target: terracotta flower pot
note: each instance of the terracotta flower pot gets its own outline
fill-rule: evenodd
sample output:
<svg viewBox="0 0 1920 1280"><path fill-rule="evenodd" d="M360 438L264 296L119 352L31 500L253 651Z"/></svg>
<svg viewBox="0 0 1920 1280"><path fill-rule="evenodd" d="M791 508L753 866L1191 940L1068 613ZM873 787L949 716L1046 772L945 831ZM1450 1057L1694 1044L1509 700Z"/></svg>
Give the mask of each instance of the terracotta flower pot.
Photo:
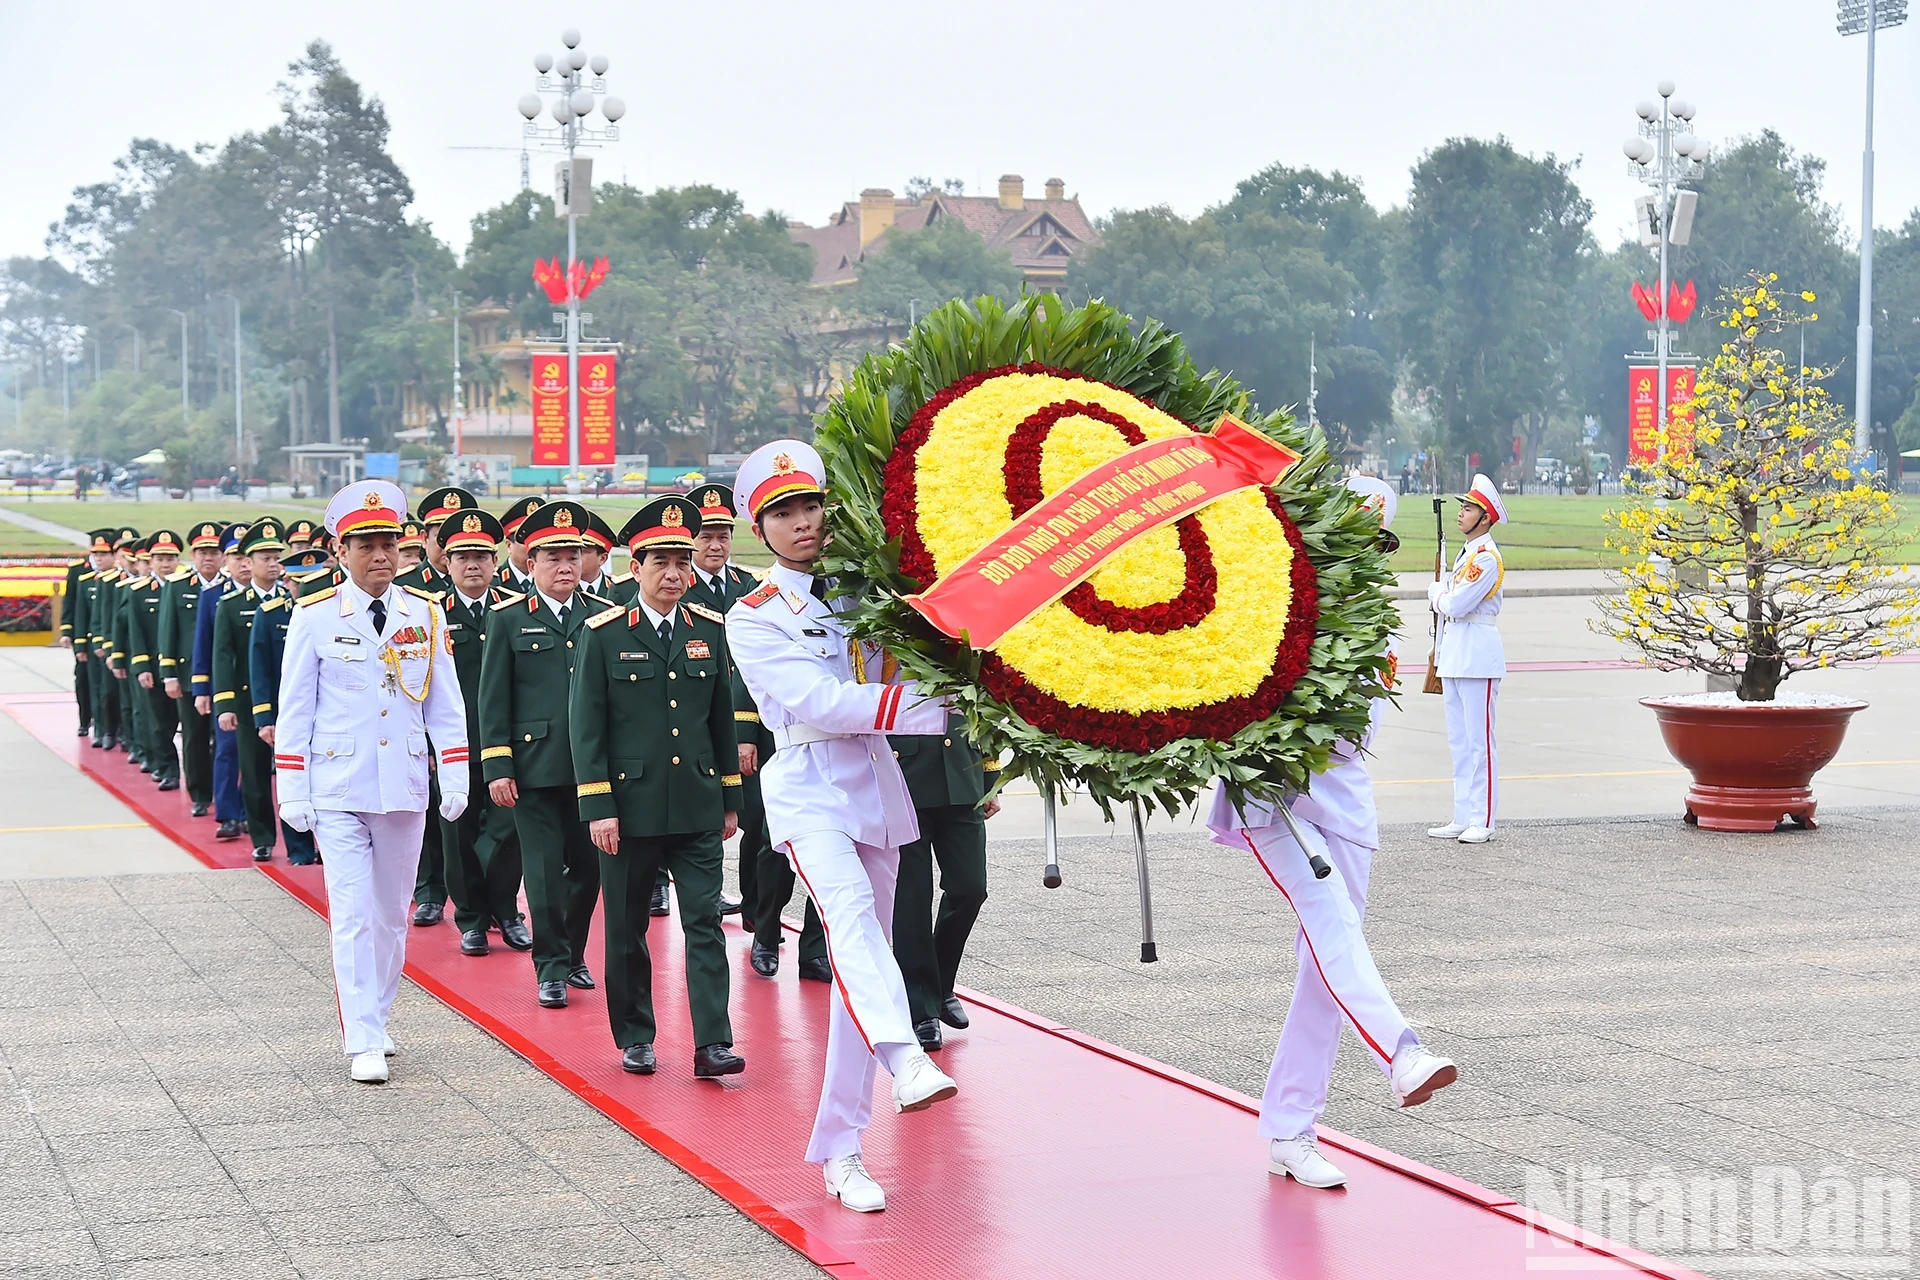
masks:
<svg viewBox="0 0 1920 1280"><path fill-rule="evenodd" d="M1686 793L1686 821L1712 831L1772 832L1785 817L1801 827L1814 827L1815 804L1810 780L1838 754L1851 715L1869 705L1857 700L1816 705L1768 703L1705 703L1649 696L1639 701L1656 713L1664 740L1673 757L1690 771L1694 780Z"/></svg>

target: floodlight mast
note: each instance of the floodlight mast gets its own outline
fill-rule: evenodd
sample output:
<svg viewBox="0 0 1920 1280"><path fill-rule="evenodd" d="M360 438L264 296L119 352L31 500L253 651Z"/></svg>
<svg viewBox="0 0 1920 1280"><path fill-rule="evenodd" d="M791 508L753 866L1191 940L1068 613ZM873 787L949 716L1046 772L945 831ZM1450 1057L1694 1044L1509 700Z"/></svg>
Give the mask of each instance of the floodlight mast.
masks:
<svg viewBox="0 0 1920 1280"><path fill-rule="evenodd" d="M1862 224L1860 250L1859 319L1857 329L1855 416L1855 452L1863 459L1871 453L1871 418L1873 334L1872 309L1874 148L1873 139L1876 34L1879 29L1896 27L1906 20L1909 0L1838 0L1836 27L1841 36L1866 35L1866 95L1863 165Z"/></svg>
<svg viewBox="0 0 1920 1280"><path fill-rule="evenodd" d="M1670 287L1669 247L1672 242L1674 194L1681 184L1703 177L1708 146L1691 132L1695 105L1674 97L1676 85L1668 79L1657 84L1658 102L1643 100L1636 105L1640 134L1623 145L1633 175L1656 189L1653 223L1659 250L1659 275L1657 301L1657 422L1661 440L1669 427L1668 368L1672 334L1668 310Z"/></svg>

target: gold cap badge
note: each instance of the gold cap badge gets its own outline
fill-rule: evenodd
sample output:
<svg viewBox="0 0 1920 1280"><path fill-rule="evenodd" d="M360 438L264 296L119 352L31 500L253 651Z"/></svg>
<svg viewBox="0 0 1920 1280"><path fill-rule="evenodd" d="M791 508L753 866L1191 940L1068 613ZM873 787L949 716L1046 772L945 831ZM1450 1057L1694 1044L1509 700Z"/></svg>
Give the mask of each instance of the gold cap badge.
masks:
<svg viewBox="0 0 1920 1280"><path fill-rule="evenodd" d="M667 507L662 514L662 527L684 527L684 518L681 508L676 505Z"/></svg>
<svg viewBox="0 0 1920 1280"><path fill-rule="evenodd" d="M786 475L797 471L797 466L791 455L783 452L774 457L774 471L776 475Z"/></svg>
<svg viewBox="0 0 1920 1280"><path fill-rule="evenodd" d="M383 504L381 495L376 491L370 491L364 496L363 507L368 510L373 510L381 508Z"/></svg>
<svg viewBox="0 0 1920 1280"><path fill-rule="evenodd" d="M471 533L482 532L483 524L481 517L476 513L467 516L463 522L463 531Z"/></svg>
<svg viewBox="0 0 1920 1280"><path fill-rule="evenodd" d="M563 507L557 511L553 521L555 527L572 527L574 522L572 511Z"/></svg>

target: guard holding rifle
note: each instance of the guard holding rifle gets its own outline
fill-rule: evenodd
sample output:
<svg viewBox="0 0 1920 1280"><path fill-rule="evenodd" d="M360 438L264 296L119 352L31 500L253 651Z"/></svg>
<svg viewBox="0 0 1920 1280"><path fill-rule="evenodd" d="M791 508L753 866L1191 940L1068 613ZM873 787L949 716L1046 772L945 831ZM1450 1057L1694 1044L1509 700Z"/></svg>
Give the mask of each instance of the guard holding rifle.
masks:
<svg viewBox="0 0 1920 1280"><path fill-rule="evenodd" d="M653 884L661 867L670 870L679 897L689 1005L694 1035L693 1075L702 1079L737 1074L746 1062L732 1051L727 953L721 926L722 843L735 832L740 788L724 616L702 606L682 602L692 575L691 502L668 496L644 505L618 534L632 551L636 599L629 605L616 604L588 619L572 684L570 729L579 808L601 857L608 1013L624 1070L641 1075L656 1071L652 970L647 938Z"/></svg>
<svg viewBox="0 0 1920 1280"><path fill-rule="evenodd" d="M1451 822L1428 830L1429 837L1481 844L1493 838L1498 804L1498 774L1495 726L1498 694L1507 667L1496 621L1501 610L1504 567L1491 530L1506 519L1506 508L1496 486L1484 475L1476 475L1468 493L1463 498L1457 526L1466 539L1447 580L1429 585L1429 601L1439 621L1435 669L1443 682L1449 745L1454 775L1454 804Z"/></svg>

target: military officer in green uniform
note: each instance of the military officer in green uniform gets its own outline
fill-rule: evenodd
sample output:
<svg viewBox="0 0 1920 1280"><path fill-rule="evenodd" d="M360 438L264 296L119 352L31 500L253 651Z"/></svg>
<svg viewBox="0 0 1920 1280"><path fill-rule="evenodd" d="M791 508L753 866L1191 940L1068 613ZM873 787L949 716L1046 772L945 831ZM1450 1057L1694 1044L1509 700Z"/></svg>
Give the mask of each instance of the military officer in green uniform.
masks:
<svg viewBox="0 0 1920 1280"><path fill-rule="evenodd" d="M433 535L438 522L445 518L448 497L465 493L461 490L442 488L432 491L421 501L418 519L403 522L399 546L403 568L393 577L395 585L420 591L444 606L447 582L434 563L434 556L440 553ZM440 924L449 895L448 875L444 858L441 822L432 816L441 804L437 768L429 777L429 819L425 827L415 883L413 923L419 927ZM472 508L471 494L466 495L467 507Z"/></svg>
<svg viewBox="0 0 1920 1280"><path fill-rule="evenodd" d="M89 676L88 650L84 644L74 644L74 618L80 599L82 582L89 580L97 570L91 550L93 540L99 537L99 531L89 532L89 553L69 566L65 575L64 589L60 607L59 644L72 653L74 687L78 716L78 737L92 736L92 709Z"/></svg>
<svg viewBox="0 0 1920 1280"><path fill-rule="evenodd" d="M538 1002L545 1008L565 1008L567 986L591 990L595 983L584 956L590 920L600 885L599 856L579 812L568 728L570 683L586 619L611 604L576 591L587 511L580 503L563 499L538 506L517 525L516 539L528 551L532 591L511 594L491 607L481 669L480 717L483 771L493 803L514 811L530 915Z"/></svg>
<svg viewBox="0 0 1920 1280"><path fill-rule="evenodd" d="M613 576L608 567L617 536L612 527L597 513L590 512L586 532L587 542L581 552L581 579L579 589L593 595L620 603L613 595Z"/></svg>
<svg viewBox="0 0 1920 1280"><path fill-rule="evenodd" d="M90 744L99 749L105 745L106 724L101 711L102 684L108 677L97 655L90 624L89 610L98 592L100 575L111 570L113 529L101 529L88 533L89 545L86 566L75 578L75 585L64 606L62 644L71 643L77 665L86 667L88 698L84 715L88 727Z"/></svg>
<svg viewBox="0 0 1920 1280"><path fill-rule="evenodd" d="M220 544L224 528L218 521L203 521L188 529L187 554L191 564L172 573L166 582L160 604L156 656L164 692L175 701L175 716L180 726L183 773L194 817L205 817L213 802L212 770L213 740L211 719L199 711L192 684L193 652L200 594L217 584L220 566Z"/></svg>
<svg viewBox="0 0 1920 1280"><path fill-rule="evenodd" d="M121 577L120 561L114 547L119 531L109 528L96 535L91 558L99 566L90 578L82 579L82 593L76 617L76 644L85 643L92 668L90 686L95 746L109 749L117 745L122 732L116 683L111 670L111 644L107 630L111 624L112 587Z"/></svg>
<svg viewBox="0 0 1920 1280"><path fill-rule="evenodd" d="M108 630L110 646L110 666L115 678L124 729L122 737L128 760L150 774L153 767L148 763L149 745L145 699L137 696L140 687L132 678L130 664L134 650L131 629L131 594L146 578L146 538L137 536L122 552L124 571L113 587Z"/></svg>
<svg viewBox="0 0 1920 1280"><path fill-rule="evenodd" d="M501 566L499 573L500 585L510 590L524 594L533 591L530 554L525 544L518 536L520 527L530 514L545 503L546 499L537 495L529 495L511 503L501 517L504 536L507 540L507 562Z"/></svg>
<svg viewBox="0 0 1920 1280"><path fill-rule="evenodd" d="M889 738L916 810L920 838L902 848L893 919L893 947L904 981L917 1039L928 1052L943 1047L942 1023L961 1030L969 1025L969 1017L954 992L958 969L969 934L987 897L986 820L999 811L999 800L986 800L1000 763L984 758L965 737L963 718L955 713L944 735L897 735ZM934 913L934 864L939 868L940 900L937 918Z"/></svg>
<svg viewBox="0 0 1920 1280"><path fill-rule="evenodd" d="M167 586L176 572L182 548L180 536L171 530L160 530L147 539L148 574L132 589L128 612L130 678L138 684L137 701L144 704L147 733L147 758L159 790L170 791L180 788L180 758L173 741L180 725L175 700L167 691L159 639Z"/></svg>
<svg viewBox="0 0 1920 1280"><path fill-rule="evenodd" d="M286 538L289 554L299 553L309 549L320 527L314 520L302 518L290 522L286 528Z"/></svg>
<svg viewBox="0 0 1920 1280"><path fill-rule="evenodd" d="M228 592L219 602L213 626L212 704L220 728L234 732L246 821L255 862L271 861L276 841L276 808L273 795L273 749L260 737L253 721L250 661L250 644L255 616L261 604L287 594L280 582L280 554L285 550L284 527L272 516L254 523L241 539L240 550L250 564L251 584Z"/></svg>
<svg viewBox="0 0 1920 1280"><path fill-rule="evenodd" d="M327 576L326 552L309 547L300 551L290 551L282 557L280 588L262 599L256 611L249 640L248 664L253 727L258 738L270 748L275 746L280 697L280 681L287 634L297 600L297 586L310 578ZM313 865L321 862L313 833L282 825L290 865Z"/></svg>
<svg viewBox="0 0 1920 1280"><path fill-rule="evenodd" d="M682 603L691 575L697 509L684 497L666 497L645 504L619 533L632 552L637 599L604 610L587 621L571 691L570 733L579 807L601 856L607 1000L612 1033L626 1071L650 1075L656 1068L651 962L647 942L650 894L661 866L669 868L679 895L696 1078L738 1074L746 1062L732 1051L728 968L720 907L724 841L735 833L740 785L723 616L703 606Z"/></svg>

